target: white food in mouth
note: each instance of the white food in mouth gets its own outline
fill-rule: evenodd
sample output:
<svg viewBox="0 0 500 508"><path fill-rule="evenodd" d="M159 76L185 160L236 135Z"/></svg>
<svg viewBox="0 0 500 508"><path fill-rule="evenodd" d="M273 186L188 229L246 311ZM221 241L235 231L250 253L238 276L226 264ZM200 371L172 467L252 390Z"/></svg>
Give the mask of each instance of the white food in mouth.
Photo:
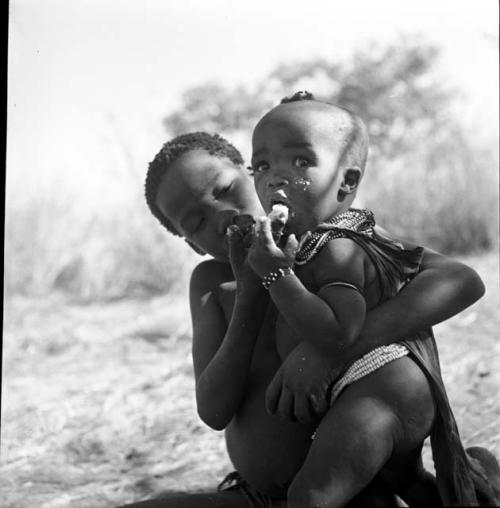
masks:
<svg viewBox="0 0 500 508"><path fill-rule="evenodd" d="M272 206L272 209L268 216L272 223L276 221L280 223L284 226L287 222L289 217L289 209L285 204L277 203Z"/></svg>
<svg viewBox="0 0 500 508"><path fill-rule="evenodd" d="M271 222L271 227L273 236L275 241L278 242L281 238L284 232L284 229L289 218L289 208L285 205L281 203L275 203L272 207L272 209L268 216Z"/></svg>

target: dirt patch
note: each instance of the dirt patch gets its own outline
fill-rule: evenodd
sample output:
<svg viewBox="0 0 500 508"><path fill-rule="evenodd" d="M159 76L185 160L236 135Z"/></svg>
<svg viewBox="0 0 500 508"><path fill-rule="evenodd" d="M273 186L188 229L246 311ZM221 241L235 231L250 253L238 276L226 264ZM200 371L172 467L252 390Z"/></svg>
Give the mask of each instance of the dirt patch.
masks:
<svg viewBox="0 0 500 508"><path fill-rule="evenodd" d="M56 297L43 300L11 299L5 302L2 398L2 446L0 480L0 502L4 508L40 507L103 508L172 490L213 488L232 468L225 452L223 434L209 429L200 421L196 413L190 351L190 325L186 294L177 298L163 297L150 300L129 300L105 304L77 305ZM482 444L500 456L499 357L498 333L499 327L498 256L493 254L465 260L479 271L488 288L487 296L458 316L435 328L445 380L463 439L467 445ZM430 466L429 447L425 448L425 459Z"/></svg>

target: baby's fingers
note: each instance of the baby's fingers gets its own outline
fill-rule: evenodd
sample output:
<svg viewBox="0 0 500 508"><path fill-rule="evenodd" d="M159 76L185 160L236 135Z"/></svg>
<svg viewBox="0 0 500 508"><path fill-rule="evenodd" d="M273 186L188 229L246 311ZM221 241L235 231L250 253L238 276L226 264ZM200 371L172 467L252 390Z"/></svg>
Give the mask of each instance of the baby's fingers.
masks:
<svg viewBox="0 0 500 508"><path fill-rule="evenodd" d="M256 222L255 230L255 234L256 240L259 244L266 245L268 246L274 244L274 240L272 236L272 232L270 219L264 216L258 218Z"/></svg>
<svg viewBox="0 0 500 508"><path fill-rule="evenodd" d="M291 261L295 260L296 252L297 254L299 242L294 234L292 234L288 236L286 243L283 249L284 252L288 259L293 260Z"/></svg>
<svg viewBox="0 0 500 508"><path fill-rule="evenodd" d="M314 393L310 393L309 398L310 403L314 411L318 417L322 417L328 408L327 402L325 396L321 394Z"/></svg>

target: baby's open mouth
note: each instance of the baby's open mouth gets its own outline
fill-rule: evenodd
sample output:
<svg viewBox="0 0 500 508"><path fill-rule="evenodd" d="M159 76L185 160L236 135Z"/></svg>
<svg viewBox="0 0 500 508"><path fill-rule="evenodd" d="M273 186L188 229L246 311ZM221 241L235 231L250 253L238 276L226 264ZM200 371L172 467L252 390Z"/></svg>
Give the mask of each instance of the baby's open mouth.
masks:
<svg viewBox="0 0 500 508"><path fill-rule="evenodd" d="M271 222L271 227L274 239L277 244L282 236L289 218L290 211L288 206L285 203L277 201L272 206L271 212L268 215Z"/></svg>

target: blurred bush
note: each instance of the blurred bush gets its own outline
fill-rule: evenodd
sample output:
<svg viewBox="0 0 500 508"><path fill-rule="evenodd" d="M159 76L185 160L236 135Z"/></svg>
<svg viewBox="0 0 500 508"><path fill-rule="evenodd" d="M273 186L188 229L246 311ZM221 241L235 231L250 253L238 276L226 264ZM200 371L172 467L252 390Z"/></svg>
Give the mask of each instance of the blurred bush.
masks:
<svg viewBox="0 0 500 508"><path fill-rule="evenodd" d="M76 209L69 198L56 200L51 195L41 194L37 197L7 207L5 239L4 286L6 296L14 294L43 295L51 291L59 291L67 294L82 302L102 299L106 300L127 297L144 297L167 292L185 292L187 287L190 273L199 258L179 239L167 233L156 221L147 209L143 199L133 201L126 207L121 207L114 213L98 213L85 217Z"/></svg>
<svg viewBox="0 0 500 508"><path fill-rule="evenodd" d="M436 71L439 53L437 48L414 36L403 36L388 46L373 44L355 53L349 61L341 63L322 59L281 65L253 89L240 86L230 91L213 82L187 90L177 111L165 117L164 124L170 135L196 130L217 131L235 143L248 159L252 127L265 111L276 105L282 97L307 89L321 99L344 106L359 115L367 124L370 135L370 152L365 179L359 194L360 202L374 210L381 225L392 232L447 253L465 253L491 248L498 245L498 150L494 132L490 139L479 139L476 133L467 129L462 119L462 96Z"/></svg>
<svg viewBox="0 0 500 508"><path fill-rule="evenodd" d="M379 223L393 233L448 253L465 253L498 246L498 163L497 140L483 140L464 126L460 113L460 95L445 84L446 80L436 74L437 49L416 38L404 37L387 46L371 45L358 51L345 63L321 59L281 65L257 85L228 88L216 83L205 84L186 90L178 108L163 119L167 138L187 131L202 130L220 133L233 142L248 159L252 128L260 117L283 97L306 88L319 98L345 106L360 115L369 128L371 143L367 172L360 193L360 201L375 211ZM142 194L143 177L146 170L132 161L137 178L130 180L130 198L125 205L109 211L95 210L91 216L82 216L67 195L39 192L27 197L23 190L7 189L4 270L5 292L43 295L53 290L62 291L82 300L117 298L186 290L191 269L199 259L178 239L166 233L147 210ZM130 155L135 146L117 140L115 148L124 152L123 174L130 173Z"/></svg>

